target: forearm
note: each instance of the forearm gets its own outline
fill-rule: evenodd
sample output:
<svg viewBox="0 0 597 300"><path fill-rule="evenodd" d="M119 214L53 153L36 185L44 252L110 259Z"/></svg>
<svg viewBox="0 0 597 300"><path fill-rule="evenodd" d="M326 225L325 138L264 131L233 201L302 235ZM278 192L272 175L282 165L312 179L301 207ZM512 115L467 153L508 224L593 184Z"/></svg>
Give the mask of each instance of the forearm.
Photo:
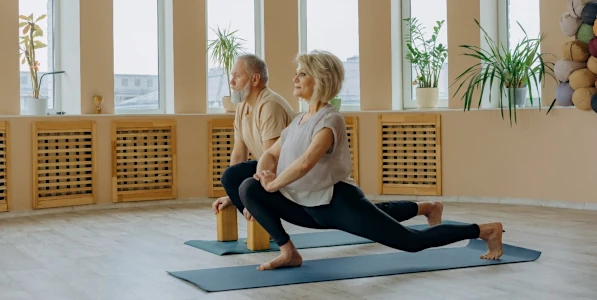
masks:
<svg viewBox="0 0 597 300"><path fill-rule="evenodd" d="M234 153L234 151L231 155L230 162L230 166L232 166L240 163L244 161L248 160L248 155L246 155L243 153Z"/></svg>
<svg viewBox="0 0 597 300"><path fill-rule="evenodd" d="M312 166L310 166L305 159L297 159L285 170L281 174L277 174L277 177L271 183L271 189L276 191L287 186L288 185L298 180L303 177L311 170Z"/></svg>
<svg viewBox="0 0 597 300"><path fill-rule="evenodd" d="M259 173L266 170L270 171L274 174L276 172L277 164L276 158L271 154L267 152L265 152L259 160L258 163L257 167L256 172Z"/></svg>

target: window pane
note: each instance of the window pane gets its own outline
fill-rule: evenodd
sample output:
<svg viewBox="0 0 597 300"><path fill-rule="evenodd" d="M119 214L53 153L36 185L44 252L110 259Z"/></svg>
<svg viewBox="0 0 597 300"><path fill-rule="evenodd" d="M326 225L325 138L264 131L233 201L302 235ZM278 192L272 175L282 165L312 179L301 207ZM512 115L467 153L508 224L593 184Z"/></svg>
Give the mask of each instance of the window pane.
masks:
<svg viewBox="0 0 597 300"><path fill-rule="evenodd" d="M522 26L530 39L537 38L540 33L540 5L539 0L508 0L508 46L511 51L516 48L516 44L523 40L525 34L520 27ZM535 84L531 84L533 96L533 105L538 105L536 98L541 96L541 83ZM531 96L527 92L527 97Z"/></svg>
<svg viewBox="0 0 597 300"><path fill-rule="evenodd" d="M53 5L52 0L19 0L19 14L26 16L33 14L34 21L39 17L45 14L46 18L35 23L43 30L43 36L33 38L48 46L44 48L36 49L35 54L38 64L37 83L43 74L54 70L53 51L53 41L52 37L53 33L53 13L52 9ZM20 92L21 102L20 100L21 111L27 111L27 99L24 97L29 97L33 95L33 83L28 62L20 64ZM54 92L55 88L53 76L49 75L44 77L41 83L40 96L49 97L48 108L53 110L54 104ZM23 31L24 27L19 27L19 36L24 37ZM24 45L20 44L21 53ZM21 55L20 60L24 59L25 55ZM19 19L19 22L26 22L25 20Z"/></svg>
<svg viewBox="0 0 597 300"><path fill-rule="evenodd" d="M441 43L449 48L447 36L447 29L448 25L447 20L447 0L432 0L420 1L410 0L411 10L411 17L417 18L422 28L422 32L425 38L429 39L433 33L433 29L437 24L438 21L445 20L442 27L438 34L437 44ZM440 72L438 86L439 99L449 99L448 64L448 59L446 59ZM412 67L411 82L416 79L416 68ZM416 87L412 86L412 99L416 100Z"/></svg>
<svg viewBox="0 0 597 300"><path fill-rule="evenodd" d="M159 35L158 24L158 0L114 0L114 29L114 67L115 109L132 109L153 110L160 109L159 99L160 95L159 74L159 56L158 39Z"/></svg>
<svg viewBox="0 0 597 300"><path fill-rule="evenodd" d="M255 15L254 0L207 0L207 14L208 30L207 41L208 45L217 38L216 32L218 28L222 31L232 32L236 31L235 36L241 40L242 52L255 54L255 47L256 43L255 32ZM222 101L222 97L229 96L229 80L226 71L217 63L212 60L211 53L207 53L208 57L208 108L223 108Z"/></svg>
<svg viewBox="0 0 597 300"><path fill-rule="evenodd" d="M359 42L358 0L307 0L306 5L306 30L307 38L306 43L307 51L318 50L323 50L328 51L339 57L343 62L345 70L345 81L343 87L338 96L342 99L342 107L350 106L355 107L360 107L360 75Z"/></svg>

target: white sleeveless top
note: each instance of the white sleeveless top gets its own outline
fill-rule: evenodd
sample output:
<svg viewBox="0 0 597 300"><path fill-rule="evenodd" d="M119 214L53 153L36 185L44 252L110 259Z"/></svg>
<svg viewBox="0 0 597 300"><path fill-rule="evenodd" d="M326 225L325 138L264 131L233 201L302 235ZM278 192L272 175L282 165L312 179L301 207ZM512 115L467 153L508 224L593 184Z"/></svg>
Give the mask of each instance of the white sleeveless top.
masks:
<svg viewBox="0 0 597 300"><path fill-rule="evenodd" d="M276 172L278 176L302 155L306 152L311 143L314 136L325 127L329 128L333 131L334 143L329 150L305 176L281 189L280 192L288 199L300 205L309 207L330 204L333 193L334 184L342 181L356 186L355 181L350 176L352 169L352 162L348 142L346 126L343 115L338 112L332 105L328 104L315 113L309 120L299 125L305 113L300 114L294 118L290 125L282 131L280 139L282 146Z"/></svg>

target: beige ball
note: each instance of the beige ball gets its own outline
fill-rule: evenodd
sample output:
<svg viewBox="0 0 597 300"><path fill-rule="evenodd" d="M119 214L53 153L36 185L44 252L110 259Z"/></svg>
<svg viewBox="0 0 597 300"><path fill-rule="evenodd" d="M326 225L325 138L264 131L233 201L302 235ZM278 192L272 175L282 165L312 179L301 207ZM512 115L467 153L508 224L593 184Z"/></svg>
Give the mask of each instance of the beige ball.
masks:
<svg viewBox="0 0 597 300"><path fill-rule="evenodd" d="M593 95L597 94L597 88L593 87L589 87L591 88L580 88L576 90L575 91L572 96L572 101L577 109L583 110L584 111L593 109L591 107L591 99Z"/></svg>
<svg viewBox="0 0 597 300"><path fill-rule="evenodd" d="M587 43L584 43L578 40L568 41L562 45L562 55L565 60L569 60L577 62L586 62L590 57L589 47Z"/></svg>
<svg viewBox="0 0 597 300"><path fill-rule="evenodd" d="M587 68L584 68L573 71L569 77L569 82L572 89L575 90L582 88L595 87L596 75Z"/></svg>
<svg viewBox="0 0 597 300"><path fill-rule="evenodd" d="M597 74L597 57L591 56L588 61L587 63L587 67L592 73Z"/></svg>

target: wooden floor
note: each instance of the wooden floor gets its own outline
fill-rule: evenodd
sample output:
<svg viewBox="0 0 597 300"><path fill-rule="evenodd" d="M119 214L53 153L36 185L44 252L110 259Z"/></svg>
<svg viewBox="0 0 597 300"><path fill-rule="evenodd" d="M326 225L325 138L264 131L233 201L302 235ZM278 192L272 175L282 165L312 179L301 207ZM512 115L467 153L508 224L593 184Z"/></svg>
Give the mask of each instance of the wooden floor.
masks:
<svg viewBox="0 0 597 300"><path fill-rule="evenodd" d="M504 242L544 252L537 262L340 281L217 293L207 293L192 285L168 275L165 271L258 264L276 256L277 252L219 257L185 245L184 241L191 239L215 239L215 218L208 205L200 204L70 213L8 219L0 220L0 299L74 299L78 300L95 299L125 300L134 299L182 299L406 299L597 299L597 288L591 286L597 284L597 211L587 211L511 205L446 203L444 219L472 222L502 221L505 226ZM301 250L305 260L390 252L395 250L376 244ZM310 230L284 224L290 233L305 232ZM239 220L241 236L245 236L245 221ZM406 224L425 222L423 217L417 217Z"/></svg>

